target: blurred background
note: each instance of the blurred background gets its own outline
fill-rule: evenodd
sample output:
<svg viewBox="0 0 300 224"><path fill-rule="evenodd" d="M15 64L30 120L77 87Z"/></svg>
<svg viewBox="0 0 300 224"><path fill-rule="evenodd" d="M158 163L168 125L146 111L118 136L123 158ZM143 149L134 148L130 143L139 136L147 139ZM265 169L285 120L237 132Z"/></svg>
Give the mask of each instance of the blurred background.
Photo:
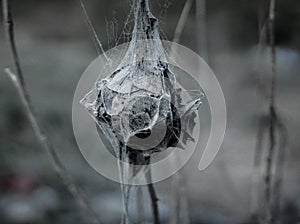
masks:
<svg viewBox="0 0 300 224"><path fill-rule="evenodd" d="M188 199L188 207L191 223L215 224L251 223L251 215L259 213L263 196L263 181L253 184L253 169L258 132L259 120L267 115L269 86L271 76L269 50L267 43L262 54L258 54L258 48L260 24L265 22L268 11L268 2L257 0L208 0L206 7L206 32L199 33L197 28L196 7L194 2L180 41L181 44L190 48L206 58L221 84L226 99L228 114L228 122L225 138L219 154L209 168L201 172L196 168L202 152L197 152L182 170ZM119 223L121 218L122 200L119 185L101 176L89 166L80 153L73 134L71 117L72 101L76 86L84 70L97 56L95 49L78 1L70 0L12 0L12 5L17 43L27 85L39 118L54 145L59 149L58 153L77 186L82 190L97 213L104 223ZM88 223L88 219L78 208L72 197L55 174L44 150L34 135L16 91L3 69L12 65L2 26L0 32L0 181L0 224L52 223ZM284 150L284 155L280 162L283 166L280 200L278 212L278 223L293 224L300 224L300 113L300 73L300 2L296 0L277 0L276 7L275 36L277 51L277 86L276 99L277 111L286 130L286 144L278 150ZM113 47L121 35L125 21L130 10L130 1L116 0L86 0L86 8L105 49ZM154 15L160 19L162 38L172 40L185 0L150 0ZM168 217L168 199L170 179L155 184L160 199L162 216ZM258 172L262 180L264 173L264 163L268 132L262 142L262 164ZM257 92L257 73L261 74L261 82L265 84L266 90L260 96ZM206 37L207 52L202 52L201 41ZM204 129L209 127L209 121L203 121ZM207 111L208 105L204 102L202 111ZM133 25L130 19L128 29Z"/></svg>

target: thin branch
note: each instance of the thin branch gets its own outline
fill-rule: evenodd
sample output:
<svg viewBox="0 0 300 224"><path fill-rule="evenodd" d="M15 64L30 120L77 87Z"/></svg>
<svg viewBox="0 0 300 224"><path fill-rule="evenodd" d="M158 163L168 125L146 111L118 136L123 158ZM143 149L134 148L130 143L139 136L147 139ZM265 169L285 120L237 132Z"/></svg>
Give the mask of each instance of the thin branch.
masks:
<svg viewBox="0 0 300 224"><path fill-rule="evenodd" d="M258 222L260 216L259 211L260 211L259 207L260 195L259 188L260 176L260 172L259 172L261 167L263 150L262 149L264 135L267 128L266 120L266 116L261 116L259 120L258 121L258 126L256 140L253 169L251 179L251 185L250 206L250 217L253 224Z"/></svg>
<svg viewBox="0 0 300 224"><path fill-rule="evenodd" d="M80 0L80 2L81 8L87 24L91 34L94 40L96 48L96 50L98 54L99 55L103 54L105 58L109 63L110 59L106 54L104 50L101 42L91 21L88 14L84 4L82 0Z"/></svg>
<svg viewBox="0 0 300 224"><path fill-rule="evenodd" d="M271 195L272 197L272 176L273 160L276 143L276 135L275 131L276 121L275 95L276 85L276 54L274 30L275 10L275 0L270 0L269 16L268 27L268 32L270 41L271 51L271 73L272 77L271 84L270 103L269 108L269 117L270 115L269 124L269 149L267 153L266 164L265 188L265 201L266 211L265 222L268 224L272 223L272 200Z"/></svg>
<svg viewBox="0 0 300 224"><path fill-rule="evenodd" d="M269 21L269 27L268 25L269 31L270 40L271 52L271 61L272 77L271 90L270 103L271 105L269 106L273 107L275 106L275 102L276 84L276 56L275 37L275 32L274 28L275 24L274 25L275 19L275 0L271 0L270 4Z"/></svg>
<svg viewBox="0 0 300 224"><path fill-rule="evenodd" d="M169 223L175 224L178 223L184 223L189 224L188 209L188 202L187 195L185 189L184 177L178 172L172 177L171 184L171 188L172 204L170 214ZM185 4L183 8L175 29L173 40L172 42L179 43L186 23L191 10L192 6L194 0L186 0ZM172 166L176 166L177 161L178 162L175 156L172 161ZM175 47L176 46L172 45L171 54L175 53Z"/></svg>
<svg viewBox="0 0 300 224"><path fill-rule="evenodd" d="M264 114L262 116L264 103L263 101L266 94L265 87L262 76L263 74L263 65L262 67L263 59L263 54L265 49L266 43L267 29L267 22L265 22L264 11L264 1L261 1L258 10L258 43L256 57L255 65L256 83L256 113L258 114L258 118L256 122L257 126L256 145L255 144L254 160L253 169L251 179L251 184L250 209L250 213L251 219L253 223L258 223L259 217L260 216L259 211L259 202L261 197L259 185L260 181L260 170L262 161L263 149L262 147L263 143L263 139L266 127L267 126L266 121Z"/></svg>
<svg viewBox="0 0 300 224"><path fill-rule="evenodd" d="M180 41L182 33L184 28L190 12L192 6L193 0L186 0L184 7L182 11L176 27L174 35L173 42L179 43L178 42Z"/></svg>
<svg viewBox="0 0 300 224"><path fill-rule="evenodd" d="M196 15L197 33L198 53L205 59L208 64L209 62L208 48L207 33L207 9L207 1L205 0L196 0Z"/></svg>
<svg viewBox="0 0 300 224"><path fill-rule="evenodd" d="M266 33L267 23L265 23L262 27L259 36L259 41L257 49L256 58L257 60L255 69L256 77L256 94L259 100L260 99L265 100L267 94L266 93L266 89L262 79L262 72L263 68L262 63L263 63L262 56L264 53L265 49Z"/></svg>
<svg viewBox="0 0 300 224"><path fill-rule="evenodd" d="M265 0L264 0L260 2L260 6L258 12L258 29L259 33L258 38L258 43L256 57L256 64L255 68L256 78L256 92L259 103L261 99L265 99L266 93L266 88L263 82L262 75L263 71L263 65L262 67L263 59L263 54L265 50L267 38L267 28L268 24L266 21L264 10L265 6ZM261 107L261 105L257 105L257 109Z"/></svg>
<svg viewBox="0 0 300 224"><path fill-rule="evenodd" d="M190 222L189 217L188 206L188 202L186 190L185 181L184 177L179 171L172 177L171 182L171 196L172 198L170 212L169 224L178 224L182 223L189 224ZM174 158L172 162L172 166L176 164L177 160Z"/></svg>
<svg viewBox="0 0 300 224"><path fill-rule="evenodd" d="M154 220L153 221L154 224L159 224L160 222L159 216L158 199L154 186L152 182L151 168L148 170L147 170L145 174L148 184L147 183L148 191L150 196L152 209L153 217Z"/></svg>
<svg viewBox="0 0 300 224"><path fill-rule="evenodd" d="M21 67L19 59L15 42L13 23L13 18L12 18L10 2L9 0L2 0L3 15L4 19L3 19L8 43L9 43L13 61L14 68L16 73L14 73L9 69L5 69L5 71L11 79L17 90L20 96L22 102L26 110L26 113L37 137L45 149L48 155L52 165L54 169L68 190L73 196L79 205L81 209L85 211L90 219L91 223L96 224L100 223L97 216L90 207L87 201L77 188L72 182L65 168L57 155L56 150L49 141L38 121L34 112L34 108L31 102L27 89L25 85L24 78Z"/></svg>
<svg viewBox="0 0 300 224"><path fill-rule="evenodd" d="M286 150L288 143L288 134L287 129L283 122L278 118L277 119L277 125L280 136L279 141L278 139L279 150L277 154L277 159L276 164L277 164L274 176L274 188L273 192L274 198L272 207L274 212L273 211L274 216L273 219L280 223L281 213L280 209L281 205L280 200L281 200L282 190L282 186L284 174L284 169L286 154Z"/></svg>
<svg viewBox="0 0 300 224"><path fill-rule="evenodd" d="M274 107L270 106L269 129L269 148L267 153L266 162L265 186L265 207L266 211L265 216L266 224L271 224L273 219L272 214L272 184L273 178L272 171L274 163L274 157L276 142L275 132L276 120L276 116L275 112Z"/></svg>

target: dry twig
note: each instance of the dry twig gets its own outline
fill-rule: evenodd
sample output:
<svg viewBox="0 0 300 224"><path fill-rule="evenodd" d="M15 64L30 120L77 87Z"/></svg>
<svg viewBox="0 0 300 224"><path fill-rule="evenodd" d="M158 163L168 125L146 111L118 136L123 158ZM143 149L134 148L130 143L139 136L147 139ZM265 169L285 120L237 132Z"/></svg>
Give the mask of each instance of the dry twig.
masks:
<svg viewBox="0 0 300 224"><path fill-rule="evenodd" d="M178 172L172 177L171 186L172 203L169 222L170 224L181 223L189 223L188 208L188 202L187 195L185 189L184 176L180 173ZM177 23L173 39L173 42L179 43L192 6L194 0L186 0L185 4L182 10L181 14ZM177 162L178 162L176 157L174 157L172 163L173 161L173 166L175 167ZM171 52L174 53L174 49L172 49ZM174 47L173 45L172 48Z"/></svg>
<svg viewBox="0 0 300 224"><path fill-rule="evenodd" d="M273 201L272 209L273 211L273 220L275 220L279 223L280 223L281 213L280 209L281 205L282 184L284 175L284 167L286 154L286 150L288 143L288 134L287 129L284 123L277 117L277 127L279 132L279 136L278 143L279 149L277 154L276 167L274 175L274 179L273 196L274 194Z"/></svg>
<svg viewBox="0 0 300 224"><path fill-rule="evenodd" d="M173 39L173 43L174 42L178 43L179 42L185 25L188 18L189 14L190 11L192 6L193 0L186 0L185 4L179 19L176 27Z"/></svg>
<svg viewBox="0 0 300 224"><path fill-rule="evenodd" d="M265 186L265 205L266 209L265 222L269 224L272 222L272 208L271 204L272 202L271 198L272 190L272 173L273 163L274 151L276 144L276 135L275 131L276 121L275 95L276 85L276 53L275 42L274 31L275 9L275 0L270 0L269 16L268 27L268 31L270 43L271 51L271 72L272 76L271 87L270 99L269 112L269 148L267 154L266 163Z"/></svg>
<svg viewBox="0 0 300 224"><path fill-rule="evenodd" d="M263 55L266 47L267 31L267 24L265 16L265 1L261 1L259 5L258 14L258 44L257 49L255 66L256 82L256 95L257 99L256 106L256 111L258 115L257 124L257 130L255 150L254 156L254 160L251 184L250 210L251 219L253 223L257 223L259 218L259 198L261 198L259 189L260 175L260 171L262 164L263 148L263 140L265 132L267 128L268 124L266 117L262 108L265 103L262 101L266 99L266 88L263 82L262 74L264 73L263 68Z"/></svg>
<svg viewBox="0 0 300 224"><path fill-rule="evenodd" d="M159 214L158 199L154 186L152 182L152 178L151 169L148 169L145 174L145 176L147 180L148 184L147 183L148 191L150 196L152 209L153 217L153 222L154 224L158 224L160 223Z"/></svg>
<svg viewBox="0 0 300 224"><path fill-rule="evenodd" d="M197 33L198 53L205 59L208 64L209 64L208 46L207 35L207 9L206 11L207 5L207 1L205 0L196 0L196 15Z"/></svg>
<svg viewBox="0 0 300 224"><path fill-rule="evenodd" d="M11 51L15 73L14 73L9 69L5 69L5 71L8 75L14 84L24 106L28 117L31 124L38 139L41 143L45 149L48 155L52 165L55 171L58 175L68 190L73 196L79 205L81 209L87 213L90 219L91 223L96 224L101 223L97 216L91 208L86 199L72 182L70 177L67 172L64 166L57 155L56 150L52 145L38 121L35 114L33 105L27 89L25 83L24 78L19 59L15 42L14 29L14 25L11 11L10 0L2 0L3 17L4 25L8 43Z"/></svg>

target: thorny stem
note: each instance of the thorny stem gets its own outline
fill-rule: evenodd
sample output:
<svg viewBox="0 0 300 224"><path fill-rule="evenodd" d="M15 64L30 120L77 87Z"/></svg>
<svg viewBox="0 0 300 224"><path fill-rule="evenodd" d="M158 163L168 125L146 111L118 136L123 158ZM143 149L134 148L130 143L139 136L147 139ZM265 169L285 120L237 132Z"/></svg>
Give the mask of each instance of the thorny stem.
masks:
<svg viewBox="0 0 300 224"><path fill-rule="evenodd" d="M270 40L271 52L271 72L272 76L270 97L269 114L270 118L269 122L269 149L267 153L266 164L265 188L265 200L266 212L265 223L270 224L273 222L272 211L272 202L271 198L272 192L272 175L273 161L274 153L276 142L275 130L276 122L275 96L276 84L276 55L275 40L274 31L275 9L275 0L270 0L269 16L268 27L268 31Z"/></svg>
<svg viewBox="0 0 300 224"><path fill-rule="evenodd" d="M8 43L9 43L13 61L13 63L16 74L13 73L10 69L6 69L5 71L11 79L17 90L19 94L26 111L28 117L36 135L38 139L41 143L45 149L48 155L52 165L55 171L58 175L65 186L72 195L79 205L81 209L87 213L90 219L91 223L96 224L101 223L97 216L91 208L86 199L72 182L71 179L62 163L59 158L56 152L56 149L54 148L37 120L32 103L25 84L23 75L19 59L15 42L14 27L13 19L12 17L10 1L8 0L2 0L3 17L4 25Z"/></svg>

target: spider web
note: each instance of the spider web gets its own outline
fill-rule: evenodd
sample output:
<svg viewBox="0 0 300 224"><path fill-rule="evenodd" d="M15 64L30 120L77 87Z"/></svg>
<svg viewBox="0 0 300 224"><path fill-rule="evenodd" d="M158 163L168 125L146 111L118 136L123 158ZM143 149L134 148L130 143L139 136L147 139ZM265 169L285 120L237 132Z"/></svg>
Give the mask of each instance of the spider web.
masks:
<svg viewBox="0 0 300 224"><path fill-rule="evenodd" d="M160 37L158 19L150 12L148 0L136 0L125 22L123 32L118 38L114 34L111 40L115 40L116 44L131 37L127 52L120 52L125 55L114 72L101 79L97 80L94 87L81 101L95 121L99 130L110 142L114 155L118 158L118 162L123 199L124 213L122 223L133 223L149 219L147 213L150 209L146 208L149 203L145 203L148 199L140 186L134 186L130 184L136 182L135 178L141 178L137 174L142 172L147 179L147 174L151 174L151 159L153 155L164 151L171 147L176 147L184 149L188 141L194 141L192 132L195 125L196 112L201 104L202 92L192 91L195 96L190 102L184 102L183 95L186 91L177 83L175 75L171 71L167 62L167 56ZM133 14L134 26L130 36L128 25ZM160 142L155 141L164 131L165 126L165 134ZM109 59L106 66L110 66L113 59ZM150 139L153 134L155 139Z"/></svg>

